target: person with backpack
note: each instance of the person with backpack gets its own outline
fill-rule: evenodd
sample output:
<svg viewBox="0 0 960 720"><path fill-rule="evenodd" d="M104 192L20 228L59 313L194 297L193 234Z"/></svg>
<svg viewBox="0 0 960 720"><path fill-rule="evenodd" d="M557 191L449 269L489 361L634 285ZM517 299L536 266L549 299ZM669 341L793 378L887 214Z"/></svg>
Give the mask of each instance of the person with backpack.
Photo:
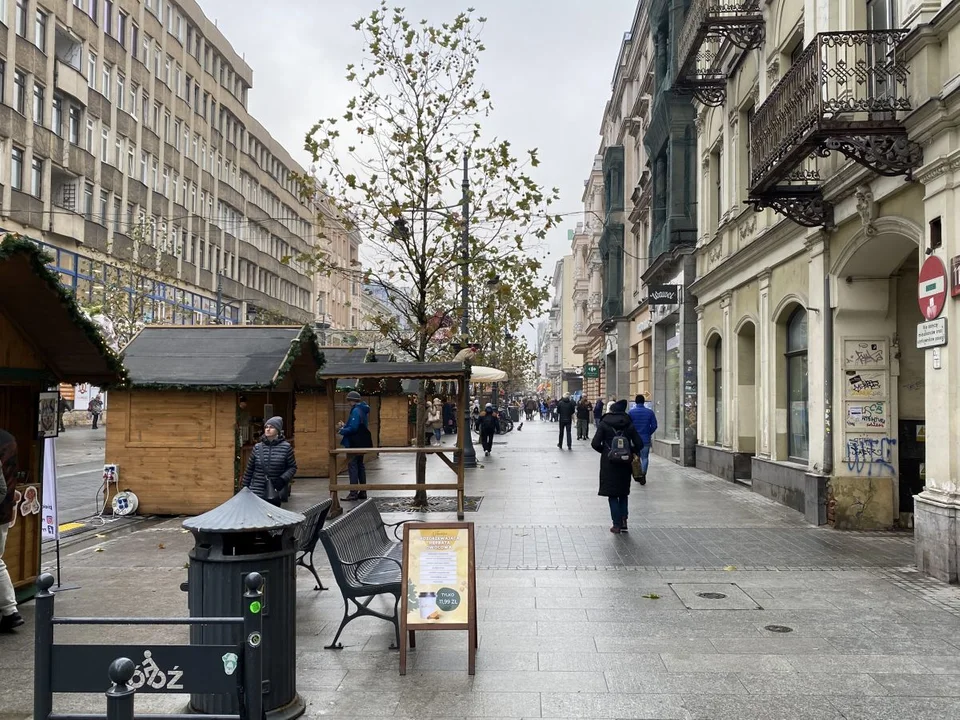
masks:
<svg viewBox="0 0 960 720"><path fill-rule="evenodd" d="M649 461L649 455L653 433L659 428L654 411L645 406L645 396L638 394L635 399L635 407L630 410L628 414L643 443L643 448L633 462L633 476L641 485L645 485Z"/></svg>
<svg viewBox="0 0 960 720"><path fill-rule="evenodd" d="M368 427L369 405L362 401L361 395L356 391L350 391L345 398L351 404L351 408L347 423L338 423L338 431L342 438L342 445L346 448L372 448L372 436ZM366 478L364 458L363 454L350 455L348 463L349 484L366 486ZM366 491L351 491L346 499L351 501L368 499Z"/></svg>
<svg viewBox="0 0 960 720"><path fill-rule="evenodd" d="M492 404L486 404L484 412L480 416L478 422L480 438L485 457L489 456L492 450L493 438L495 434L500 432L500 427L499 418Z"/></svg>
<svg viewBox="0 0 960 720"><path fill-rule="evenodd" d="M598 495L608 497L612 521L610 532L616 534L627 531L628 503L632 477L632 456L641 452L643 443L626 411L627 401L622 400L614 403L611 411L603 416L591 444L594 450L601 454Z"/></svg>

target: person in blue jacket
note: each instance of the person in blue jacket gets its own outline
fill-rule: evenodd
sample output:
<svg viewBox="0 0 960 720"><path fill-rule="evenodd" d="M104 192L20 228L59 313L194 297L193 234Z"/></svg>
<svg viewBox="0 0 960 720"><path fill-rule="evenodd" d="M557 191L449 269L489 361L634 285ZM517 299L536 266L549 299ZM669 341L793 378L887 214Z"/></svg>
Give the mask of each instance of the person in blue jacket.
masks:
<svg viewBox="0 0 960 720"><path fill-rule="evenodd" d="M640 453L640 474L636 479L642 485L646 485L646 477L649 461L649 455L652 437L658 426L656 417L654 412L645 406L645 399L643 395L637 395L635 399L635 406L628 413L643 443Z"/></svg>
<svg viewBox="0 0 960 720"><path fill-rule="evenodd" d="M350 413L346 423L339 423L338 431L342 438L342 445L346 448L372 448L372 438L368 425L368 419L370 408L357 391L350 391L345 398L351 405ZM366 485L366 478L364 458L363 454L349 455L348 468L350 485ZM367 498L366 491L352 491L347 496L347 500L363 500Z"/></svg>

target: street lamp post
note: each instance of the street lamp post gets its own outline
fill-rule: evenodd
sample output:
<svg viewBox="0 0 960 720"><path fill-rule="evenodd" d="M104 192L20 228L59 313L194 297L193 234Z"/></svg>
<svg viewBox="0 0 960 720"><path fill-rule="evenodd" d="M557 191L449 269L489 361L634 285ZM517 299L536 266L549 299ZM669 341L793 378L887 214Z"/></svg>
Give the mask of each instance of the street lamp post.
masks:
<svg viewBox="0 0 960 720"><path fill-rule="evenodd" d="M469 221L470 213L468 163L468 156L465 150L463 158L462 201L462 233L461 258L462 262L461 271L461 302L462 306L461 327L461 333L465 346L469 335L469 252ZM469 400L469 392L463 392L464 404L462 411L460 432L464 433L463 442L463 462L465 468L477 468L476 452L472 441L471 420L471 412Z"/></svg>

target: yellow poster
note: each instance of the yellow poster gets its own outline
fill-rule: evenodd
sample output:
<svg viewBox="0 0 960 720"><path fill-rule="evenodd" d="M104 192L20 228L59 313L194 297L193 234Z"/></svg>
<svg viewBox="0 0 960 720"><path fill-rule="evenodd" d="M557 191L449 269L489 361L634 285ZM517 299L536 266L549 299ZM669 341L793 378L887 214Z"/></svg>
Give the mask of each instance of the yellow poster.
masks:
<svg viewBox="0 0 960 720"><path fill-rule="evenodd" d="M420 624L467 624L469 617L469 532L468 528L442 529L428 529L409 526L408 569L407 598L407 623L411 625Z"/></svg>

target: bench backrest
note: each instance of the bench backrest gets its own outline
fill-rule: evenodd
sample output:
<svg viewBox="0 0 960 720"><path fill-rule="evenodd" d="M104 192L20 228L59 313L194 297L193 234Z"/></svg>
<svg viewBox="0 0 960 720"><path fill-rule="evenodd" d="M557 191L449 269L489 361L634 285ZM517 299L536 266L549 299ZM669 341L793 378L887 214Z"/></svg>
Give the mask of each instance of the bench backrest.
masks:
<svg viewBox="0 0 960 720"><path fill-rule="evenodd" d="M332 499L328 498L310 507L304 512L305 520L297 527L296 536L297 550L303 552L313 552L319 539L319 531L323 525L332 503Z"/></svg>
<svg viewBox="0 0 960 720"><path fill-rule="evenodd" d="M357 587L352 570L345 572L340 562L353 562L380 555L390 543L381 517L373 499L369 499L360 503L354 510L339 517L321 529L320 538L327 553L334 576L340 588Z"/></svg>

